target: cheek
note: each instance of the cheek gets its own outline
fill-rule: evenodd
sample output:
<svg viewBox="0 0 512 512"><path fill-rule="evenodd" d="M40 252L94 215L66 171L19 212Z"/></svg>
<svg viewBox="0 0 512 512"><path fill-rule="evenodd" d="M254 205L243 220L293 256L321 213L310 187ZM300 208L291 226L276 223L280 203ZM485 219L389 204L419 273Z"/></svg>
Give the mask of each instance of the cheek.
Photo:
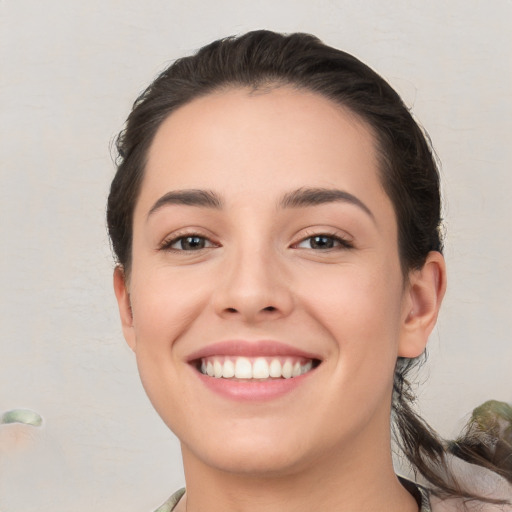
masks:
<svg viewBox="0 0 512 512"><path fill-rule="evenodd" d="M328 273L320 271L309 276L304 276L303 293L311 307L321 313L327 324L343 326L353 325L359 332L363 333L374 325L383 322L392 325L398 323L401 308L402 292L399 280L390 276L389 268L378 268L372 272L355 266L347 267Z"/></svg>
<svg viewBox="0 0 512 512"><path fill-rule="evenodd" d="M187 368L182 363L183 350L176 349L205 307L209 292L198 281L185 277L186 273L160 267L143 269L139 265L137 274L132 275L132 297L133 325L135 332L136 344L135 354L141 382L151 402L167 424L171 426L169 419L175 416L176 408L180 409L184 405L183 398L188 391L180 386L184 379L184 372Z"/></svg>
<svg viewBox="0 0 512 512"><path fill-rule="evenodd" d="M131 298L133 317L133 323L138 344L149 348L164 345L171 346L180 335L187 330L190 325L204 308L209 299L209 280L200 276L191 279L190 275L178 269L155 268L139 272L133 279Z"/></svg>
<svg viewBox="0 0 512 512"><path fill-rule="evenodd" d="M308 292L303 294L308 313L323 327L334 342L334 349L338 354L344 374L369 374L374 371L389 373L390 369L394 368L397 356L401 313L402 291L400 284L400 279L396 279L396 273L389 268L378 268L373 272L354 267L340 269L327 276L321 273L307 280L315 286L307 286Z"/></svg>

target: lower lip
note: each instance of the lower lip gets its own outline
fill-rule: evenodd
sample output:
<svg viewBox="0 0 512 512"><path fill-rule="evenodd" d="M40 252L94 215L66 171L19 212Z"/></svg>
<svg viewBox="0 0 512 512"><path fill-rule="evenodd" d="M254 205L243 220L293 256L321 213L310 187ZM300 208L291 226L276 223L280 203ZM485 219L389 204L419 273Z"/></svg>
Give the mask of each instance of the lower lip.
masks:
<svg viewBox="0 0 512 512"><path fill-rule="evenodd" d="M222 396L233 400L244 401L265 401L278 398L292 392L298 387L305 382L314 371L314 369L300 376L287 379L278 379L260 380L256 379L246 380L239 380L209 377L195 370L194 370L203 384L214 392Z"/></svg>

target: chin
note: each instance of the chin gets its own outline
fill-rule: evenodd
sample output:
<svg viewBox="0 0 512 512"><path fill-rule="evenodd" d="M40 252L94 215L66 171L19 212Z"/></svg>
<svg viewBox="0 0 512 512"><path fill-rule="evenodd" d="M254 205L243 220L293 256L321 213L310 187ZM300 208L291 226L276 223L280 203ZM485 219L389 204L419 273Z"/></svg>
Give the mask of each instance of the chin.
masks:
<svg viewBox="0 0 512 512"><path fill-rule="evenodd" d="M297 448L301 444L291 439L283 444L283 438L279 439L247 434L249 435L238 437L231 435L219 443L210 443L206 446L202 442L202 446L194 443L192 449L184 448L184 459L188 451L192 457L199 460L205 465L216 469L225 472L256 477L262 477L285 475L295 473L308 458L307 453L300 453Z"/></svg>

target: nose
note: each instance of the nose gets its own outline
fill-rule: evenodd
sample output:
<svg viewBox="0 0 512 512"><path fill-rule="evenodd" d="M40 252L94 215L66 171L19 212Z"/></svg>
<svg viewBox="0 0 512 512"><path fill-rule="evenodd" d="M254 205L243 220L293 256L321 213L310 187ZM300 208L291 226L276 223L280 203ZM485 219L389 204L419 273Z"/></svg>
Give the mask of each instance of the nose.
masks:
<svg viewBox="0 0 512 512"><path fill-rule="evenodd" d="M288 316L293 308L293 297L291 282L284 265L279 262L279 257L268 250L248 251L241 251L225 260L223 268L219 269L221 273L214 295L213 302L216 313L224 318L237 318L247 323L254 323L281 318Z"/></svg>

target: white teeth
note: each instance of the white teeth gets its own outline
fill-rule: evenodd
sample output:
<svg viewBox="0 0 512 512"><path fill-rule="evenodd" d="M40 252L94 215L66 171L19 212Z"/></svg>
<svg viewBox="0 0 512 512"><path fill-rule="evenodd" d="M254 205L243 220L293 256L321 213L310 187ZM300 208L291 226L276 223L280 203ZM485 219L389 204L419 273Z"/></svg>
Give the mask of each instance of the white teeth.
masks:
<svg viewBox="0 0 512 512"><path fill-rule="evenodd" d="M308 361L306 364L301 367L301 374L307 373L307 372L311 370L313 365L312 361Z"/></svg>
<svg viewBox="0 0 512 512"><path fill-rule="evenodd" d="M255 379L264 379L268 378L270 374L269 371L269 365L265 358L260 357L255 360L252 367L252 377Z"/></svg>
<svg viewBox="0 0 512 512"><path fill-rule="evenodd" d="M282 376L282 367L281 362L277 359L273 359L270 364L269 369L269 376L274 378L278 378Z"/></svg>
<svg viewBox="0 0 512 512"><path fill-rule="evenodd" d="M234 363L230 360L226 359L224 363L223 368L222 377L225 378L231 378L235 376L235 367Z"/></svg>
<svg viewBox="0 0 512 512"><path fill-rule="evenodd" d="M286 360L282 367L282 378L283 376L286 380L287 379L292 377L293 370L293 366L291 362L292 361Z"/></svg>
<svg viewBox="0 0 512 512"><path fill-rule="evenodd" d="M240 357L236 359L235 368L235 377L239 379L252 379L252 365L249 359L244 357Z"/></svg>
<svg viewBox="0 0 512 512"><path fill-rule="evenodd" d="M223 365L218 360L214 360L213 366L214 368L214 374L215 378L221 378L223 374Z"/></svg>
<svg viewBox="0 0 512 512"><path fill-rule="evenodd" d="M209 357L201 360L200 369L201 373L210 377L229 379L233 378L240 379L258 379L262 380L270 378L283 378L287 379L297 377L310 371L313 367L313 361L304 359L294 358L275 357L271 358L259 357L252 359L246 357L226 356L220 357Z"/></svg>

